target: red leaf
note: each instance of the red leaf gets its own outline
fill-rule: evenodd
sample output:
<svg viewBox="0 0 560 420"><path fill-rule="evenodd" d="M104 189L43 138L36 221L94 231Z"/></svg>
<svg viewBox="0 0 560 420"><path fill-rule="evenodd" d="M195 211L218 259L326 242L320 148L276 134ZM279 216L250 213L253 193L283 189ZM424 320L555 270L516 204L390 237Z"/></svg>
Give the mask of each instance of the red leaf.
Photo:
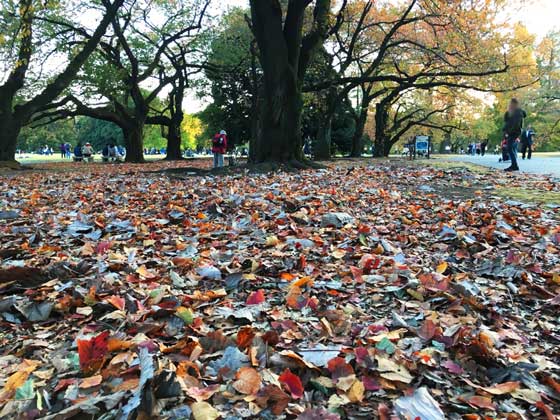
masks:
<svg viewBox="0 0 560 420"><path fill-rule="evenodd" d="M101 255L106 253L110 248L112 244L112 242L110 241L104 241L97 244L96 249L97 254Z"/></svg>
<svg viewBox="0 0 560 420"><path fill-rule="evenodd" d="M106 331L89 340L77 340L78 351L81 369L86 373L90 374L95 372L100 369L103 364L105 356L108 352L108 342L109 332Z"/></svg>
<svg viewBox="0 0 560 420"><path fill-rule="evenodd" d="M327 366L329 371L331 372L332 378L335 381L342 377L345 377L353 374L354 372L353 368L341 357L336 357L329 361Z"/></svg>
<svg viewBox="0 0 560 420"><path fill-rule="evenodd" d="M364 376L362 379L364 386L367 391L378 391L382 389L382 388L378 382L373 378L368 376Z"/></svg>
<svg viewBox="0 0 560 420"><path fill-rule="evenodd" d="M247 305L255 305L263 303L265 301L265 297L264 293L262 289L259 290L251 293L246 302Z"/></svg>
<svg viewBox="0 0 560 420"><path fill-rule="evenodd" d="M284 384L291 393L292 398L298 399L303 396L304 389L301 381L299 377L291 372L288 368L280 375L279 379L280 383Z"/></svg>

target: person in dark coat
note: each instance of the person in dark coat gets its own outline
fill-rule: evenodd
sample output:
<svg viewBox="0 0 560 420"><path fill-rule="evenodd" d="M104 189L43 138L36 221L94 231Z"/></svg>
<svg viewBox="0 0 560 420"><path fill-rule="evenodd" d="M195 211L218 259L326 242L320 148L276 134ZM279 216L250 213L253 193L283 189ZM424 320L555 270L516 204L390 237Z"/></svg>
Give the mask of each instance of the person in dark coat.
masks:
<svg viewBox="0 0 560 420"><path fill-rule="evenodd" d="M521 147L522 159L524 160L526 156L530 160L532 156L532 150L534 142L534 132L531 126L528 126L526 130L523 131L521 138Z"/></svg>
<svg viewBox="0 0 560 420"><path fill-rule="evenodd" d="M518 145L523 129L523 123L526 116L525 111L521 109L519 102L515 97L510 102L508 109L504 117L504 133L507 139L508 152L511 162L511 166L505 169L506 172L518 171L519 169L517 161Z"/></svg>

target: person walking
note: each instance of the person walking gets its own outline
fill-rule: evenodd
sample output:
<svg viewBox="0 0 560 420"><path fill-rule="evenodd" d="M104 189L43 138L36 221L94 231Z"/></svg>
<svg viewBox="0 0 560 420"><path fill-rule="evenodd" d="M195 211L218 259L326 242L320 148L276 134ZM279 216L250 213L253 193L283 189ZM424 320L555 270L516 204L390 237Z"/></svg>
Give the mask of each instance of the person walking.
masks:
<svg viewBox="0 0 560 420"><path fill-rule="evenodd" d="M225 130L221 130L220 132L215 135L212 141L212 151L214 158L214 168L220 168L224 166L224 155L227 149L227 134Z"/></svg>
<svg viewBox="0 0 560 420"><path fill-rule="evenodd" d="M516 98L512 98L509 104L508 109L504 116L504 133L507 139L507 144L508 152L511 162L511 166L505 169L506 172L519 171L518 161L517 163L518 145L523 129L523 122L526 115L525 111L521 109L519 102Z"/></svg>
<svg viewBox="0 0 560 420"><path fill-rule="evenodd" d="M531 126L528 126L526 130L523 131L521 138L521 147L522 159L525 160L527 154L527 159L530 160L532 156L532 149L534 142L534 132Z"/></svg>
<svg viewBox="0 0 560 420"><path fill-rule="evenodd" d="M61 158L64 159L66 158L66 146L63 142L62 144L61 142L60 147Z"/></svg>
<svg viewBox="0 0 560 420"><path fill-rule="evenodd" d="M485 156L487 148L488 142L488 140L484 140L481 144L481 156Z"/></svg>

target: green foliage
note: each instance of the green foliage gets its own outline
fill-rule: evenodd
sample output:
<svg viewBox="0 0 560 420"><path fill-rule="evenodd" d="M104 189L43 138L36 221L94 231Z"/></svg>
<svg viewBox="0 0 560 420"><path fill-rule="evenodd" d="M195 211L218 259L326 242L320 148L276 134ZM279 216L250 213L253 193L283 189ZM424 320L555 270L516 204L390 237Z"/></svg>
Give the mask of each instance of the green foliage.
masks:
<svg viewBox="0 0 560 420"><path fill-rule="evenodd" d="M78 140L78 134L73 120L61 120L48 125L34 128L29 127L25 127L20 134L17 145L18 149L28 152L36 151L46 146L52 147L56 154L59 150L60 143L69 143L73 145L77 144Z"/></svg>
<svg viewBox="0 0 560 420"><path fill-rule="evenodd" d="M144 132L144 146L149 149L154 148L158 150L162 148L167 148L167 139L163 135L161 127L157 126L146 126Z"/></svg>
<svg viewBox="0 0 560 420"><path fill-rule="evenodd" d="M108 143L113 143L119 145L124 145L122 130L115 124L107 121L86 117L78 117L76 120L77 139L82 145L88 142L91 143L95 150L100 150Z"/></svg>
<svg viewBox="0 0 560 420"><path fill-rule="evenodd" d="M207 108L198 114L205 128L204 137L209 139L217 132L223 129L228 132L229 144L239 145L248 142L251 136L251 124L255 117L252 107L256 92L252 66L257 64L258 60L251 55L252 34L245 20L246 9L235 8L223 17L216 31L208 35L208 61L219 69L206 71L207 85L201 86L201 93L210 90L213 101Z"/></svg>

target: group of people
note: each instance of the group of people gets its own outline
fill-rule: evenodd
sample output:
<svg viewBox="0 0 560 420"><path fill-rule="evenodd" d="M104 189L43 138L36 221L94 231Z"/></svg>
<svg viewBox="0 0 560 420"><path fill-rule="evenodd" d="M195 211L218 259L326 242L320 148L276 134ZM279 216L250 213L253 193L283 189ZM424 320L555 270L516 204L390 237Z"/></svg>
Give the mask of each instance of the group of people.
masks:
<svg viewBox="0 0 560 420"><path fill-rule="evenodd" d="M91 143L88 142L83 145L79 142L74 149L74 161L79 162L93 162L95 153L96 153ZM116 161L121 161L125 154L125 149L112 143L107 143L104 147L101 152L103 162Z"/></svg>
<svg viewBox="0 0 560 420"><path fill-rule="evenodd" d="M474 156L476 155L485 156L486 152L487 152L488 142L487 140L486 140L479 143L469 143L467 147L467 154L470 155ZM465 150L461 146L460 153L460 154L464 154Z"/></svg>
<svg viewBox="0 0 560 420"><path fill-rule="evenodd" d="M72 154L72 146L68 143L61 143L59 147L61 155L61 158L66 159L70 159Z"/></svg>

